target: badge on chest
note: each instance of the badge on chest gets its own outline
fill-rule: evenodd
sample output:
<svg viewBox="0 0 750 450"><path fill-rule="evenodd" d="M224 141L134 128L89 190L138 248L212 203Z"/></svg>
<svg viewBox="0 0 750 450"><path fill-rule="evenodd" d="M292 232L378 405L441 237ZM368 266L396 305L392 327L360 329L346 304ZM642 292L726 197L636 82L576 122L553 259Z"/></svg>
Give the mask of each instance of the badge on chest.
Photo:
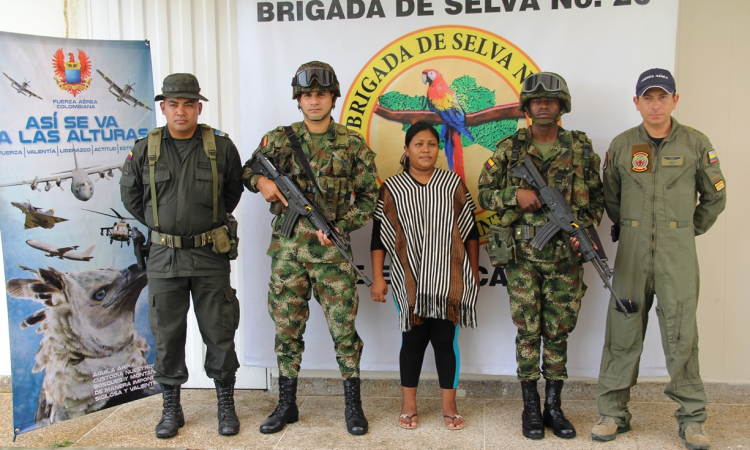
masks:
<svg viewBox="0 0 750 450"><path fill-rule="evenodd" d="M652 150L650 146L646 144L640 144L631 146L631 171L638 173L650 173L651 171Z"/></svg>

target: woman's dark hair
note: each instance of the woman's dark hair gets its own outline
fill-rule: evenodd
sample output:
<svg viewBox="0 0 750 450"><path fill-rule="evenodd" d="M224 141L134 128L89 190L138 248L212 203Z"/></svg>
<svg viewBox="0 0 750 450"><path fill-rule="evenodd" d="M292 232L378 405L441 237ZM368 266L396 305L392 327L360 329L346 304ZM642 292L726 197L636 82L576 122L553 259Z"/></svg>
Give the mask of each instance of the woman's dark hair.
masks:
<svg viewBox="0 0 750 450"><path fill-rule="evenodd" d="M410 127L407 131L405 137L405 145L408 147L411 141L415 135L424 130L428 130L434 135L435 139L439 141L439 136L437 130L429 123L425 121L419 121L410 126Z"/></svg>
<svg viewBox="0 0 750 450"><path fill-rule="evenodd" d="M439 135L437 131L434 126L429 123L425 121L419 121L408 127L410 128L406 131L405 140L405 146L408 147L415 135L424 130L428 130L434 135L435 139L439 142ZM404 154L401 160L401 164L406 172L409 168L409 158Z"/></svg>

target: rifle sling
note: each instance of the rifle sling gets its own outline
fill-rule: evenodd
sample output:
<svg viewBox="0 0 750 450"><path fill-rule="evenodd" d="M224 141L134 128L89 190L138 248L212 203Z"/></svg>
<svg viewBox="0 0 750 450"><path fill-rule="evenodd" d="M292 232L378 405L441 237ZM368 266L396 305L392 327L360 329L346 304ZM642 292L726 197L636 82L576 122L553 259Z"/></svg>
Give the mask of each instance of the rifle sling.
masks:
<svg viewBox="0 0 750 450"><path fill-rule="evenodd" d="M295 133L291 126L285 126L284 129L292 148L303 167L307 176L312 182L318 193L322 196L322 192L317 183L307 158Z"/></svg>

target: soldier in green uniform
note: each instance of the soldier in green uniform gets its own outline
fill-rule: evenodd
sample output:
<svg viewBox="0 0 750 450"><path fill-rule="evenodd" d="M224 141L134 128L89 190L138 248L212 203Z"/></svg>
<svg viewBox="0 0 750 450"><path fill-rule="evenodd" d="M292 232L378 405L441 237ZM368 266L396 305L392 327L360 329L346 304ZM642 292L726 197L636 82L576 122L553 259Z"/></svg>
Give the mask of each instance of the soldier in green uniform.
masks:
<svg viewBox="0 0 750 450"><path fill-rule="evenodd" d="M161 438L174 437L185 423L180 401L180 387L188 378L185 356L186 328L191 295L201 334L206 347L205 369L208 376L214 380L218 401L219 435L233 435L239 433L240 423L235 412L233 397L236 371L239 367L234 345L235 331L239 324L239 302L230 283L230 261L227 253L218 253L214 243L217 230L223 232L226 219L238 204L242 193L242 163L237 149L225 133L197 123L202 107L200 100L207 101L200 93L199 81L191 74L177 73L164 78L162 94L155 96L167 121L167 126L150 131L148 138L137 141L124 163L120 183L122 200L128 212L150 230L151 246L147 265L149 302L149 321L156 344L155 379L163 388L163 408L161 421L156 427L156 437ZM208 155L211 148L215 148L215 164ZM218 181L218 189L214 192L214 178Z"/></svg>
<svg viewBox="0 0 750 450"><path fill-rule="evenodd" d="M656 310L670 381L663 392L681 406L674 414L679 424L679 435L684 438L688 449L709 449L709 437L703 425L706 419L706 397L699 371L697 323L696 319L699 285L699 271L694 237L705 233L714 223L726 205L725 181L721 171L717 153L706 136L695 129L679 124L671 115L679 100L672 75L665 69L651 69L640 75L633 100L643 119L642 124L619 135L612 142L607 153L603 178L606 210L619 232L619 244L615 264L614 288L619 295L636 303L639 311L626 318L612 308L608 310L606 331L597 392L597 407L602 419L592 430L593 440L608 441L629 430L631 415L627 408L631 387L636 384L649 310L657 296Z"/></svg>
<svg viewBox="0 0 750 450"><path fill-rule="evenodd" d="M312 293L322 308L328 323L345 389L345 416L348 432L359 435L367 433L368 423L361 408L359 366L363 343L354 327L359 299L355 285L357 280L355 272L324 234L303 217L297 219L290 238L279 233L288 215L287 202L273 181L253 172L248 161L245 165L243 179L245 186L253 192L260 192L270 204L270 212L276 216L268 255L272 257L272 274L269 284L268 311L275 324L275 349L279 370L279 402L275 410L260 426L261 433L274 433L283 429L286 423L297 422L299 413L296 404L297 379L304 347L303 335L309 315L309 301ZM293 94L305 120L291 125L316 180L310 181L282 126L265 134L256 152L261 151L277 166L292 177L297 184L337 227L345 238L368 222L374 211L378 195L375 155L360 134L334 122L330 114L340 93L340 87L333 68L325 63L314 61L301 65L292 80Z"/></svg>
<svg viewBox="0 0 750 450"><path fill-rule="evenodd" d="M555 435L562 438L573 438L576 434L575 428L565 417L560 407L560 394L567 375L566 367L568 334L575 328L582 299L585 292L582 263L572 248L568 237L561 232L538 251L531 246L531 241L547 220L537 192L511 173L509 167L529 155L549 185L559 189L584 227L597 226L604 211L602 186L599 174L600 157L593 150L591 142L583 132L565 130L557 125L560 117L571 110L571 97L564 79L556 74L543 72L531 75L524 80L518 109L527 113L534 123L499 142L493 155L485 164L479 180L479 203L483 209L497 211L500 225L495 231L511 254L505 266L512 319L518 330L516 341L517 377L521 381L524 406L522 417L522 433L529 439L543 439L545 425L552 428ZM537 385L541 373L546 380L545 410L542 415ZM542 340L545 348L540 356Z"/></svg>

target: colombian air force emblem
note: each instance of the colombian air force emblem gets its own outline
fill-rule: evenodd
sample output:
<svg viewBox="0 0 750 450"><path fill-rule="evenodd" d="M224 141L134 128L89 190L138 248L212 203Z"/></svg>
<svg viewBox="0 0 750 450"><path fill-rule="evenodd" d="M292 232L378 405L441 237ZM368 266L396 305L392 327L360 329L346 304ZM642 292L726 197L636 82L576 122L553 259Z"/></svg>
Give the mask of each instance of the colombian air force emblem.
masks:
<svg viewBox="0 0 750 450"><path fill-rule="evenodd" d="M91 81L91 71L92 65L90 60L86 53L79 49L78 52L78 61L76 61L73 53L68 53L69 58L66 62L62 47L54 54L52 61L55 74L54 79L61 90L67 91L75 97L81 92L89 88Z"/></svg>

